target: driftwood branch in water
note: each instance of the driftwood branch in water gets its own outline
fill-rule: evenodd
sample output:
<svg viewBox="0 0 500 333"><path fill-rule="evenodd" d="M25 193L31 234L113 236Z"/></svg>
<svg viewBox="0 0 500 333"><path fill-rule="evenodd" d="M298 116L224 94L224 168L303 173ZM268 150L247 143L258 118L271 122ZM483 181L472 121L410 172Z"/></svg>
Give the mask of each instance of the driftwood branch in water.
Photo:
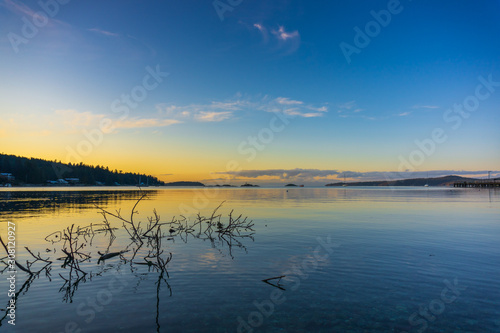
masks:
<svg viewBox="0 0 500 333"><path fill-rule="evenodd" d="M125 250L123 251L110 253L104 254L99 251L97 251L100 256L100 257L98 260L98 264L102 261L104 261L108 259L112 258L116 256L118 256L129 251L130 250Z"/></svg>

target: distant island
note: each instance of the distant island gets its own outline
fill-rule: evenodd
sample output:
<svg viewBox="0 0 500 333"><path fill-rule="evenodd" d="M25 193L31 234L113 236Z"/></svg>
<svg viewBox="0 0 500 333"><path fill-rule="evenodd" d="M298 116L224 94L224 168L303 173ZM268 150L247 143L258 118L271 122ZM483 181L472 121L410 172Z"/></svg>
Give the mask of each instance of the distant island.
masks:
<svg viewBox="0 0 500 333"><path fill-rule="evenodd" d="M468 178L454 175L441 177L433 178L417 178L411 179L393 180L375 181L353 182L340 182L327 184L324 186L426 186L424 185L433 186L453 186L454 183L477 181L479 181L479 179Z"/></svg>
<svg viewBox="0 0 500 333"><path fill-rule="evenodd" d="M236 187L235 185L225 184L221 185L217 184L215 185L206 185L206 187Z"/></svg>
<svg viewBox="0 0 500 333"><path fill-rule="evenodd" d="M204 184L200 182L184 181L176 181L178 182L173 182L165 183L164 186L190 186L205 187L205 185Z"/></svg>
<svg viewBox="0 0 500 333"><path fill-rule="evenodd" d="M69 186L73 185L84 186L118 186L122 185L133 186L137 185L146 186L156 186L165 185L164 182L153 176L144 174L125 172L121 170L111 170L107 167L97 165L93 166L80 163L62 163L59 161L50 161L41 159L21 157L13 155L0 154L0 186L27 186L31 185L38 186Z"/></svg>
<svg viewBox="0 0 500 333"><path fill-rule="evenodd" d="M111 170L107 167L98 165L94 166L81 163L64 163L55 160L51 161L42 159L21 157L13 155L0 154L0 186L108 186L138 186L145 187L149 186L192 187L236 187L236 185L225 184L221 185L208 185L195 181L179 181L166 183L153 176L144 174L125 172L121 170ZM470 178L452 175L434 178L420 178L393 180L350 182L339 182L326 184L325 186L348 186L352 187L361 186L445 186L470 187L500 187L500 179L496 178L490 181L482 179ZM285 187L304 187L304 185L298 185L289 182ZM261 187L249 183L245 183L239 187Z"/></svg>

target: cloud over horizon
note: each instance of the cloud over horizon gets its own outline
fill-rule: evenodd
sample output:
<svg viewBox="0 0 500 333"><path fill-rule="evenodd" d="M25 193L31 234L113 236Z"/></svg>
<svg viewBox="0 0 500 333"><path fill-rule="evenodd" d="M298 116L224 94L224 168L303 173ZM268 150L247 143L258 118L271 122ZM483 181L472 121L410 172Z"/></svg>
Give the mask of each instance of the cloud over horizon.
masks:
<svg viewBox="0 0 500 333"><path fill-rule="evenodd" d="M250 179L270 181L274 180L283 181L322 182L323 181L342 181L344 177L351 181L371 181L392 180L414 178L433 178L451 175L474 177L483 177L488 174L488 171L482 170L476 171L454 170L438 170L411 172L380 171L362 172L331 169L333 170L305 169L298 168L294 169L279 169L249 170L218 172L212 173L218 175L226 175L234 177L235 180L240 179ZM500 176L500 171L491 171L491 176L496 178Z"/></svg>

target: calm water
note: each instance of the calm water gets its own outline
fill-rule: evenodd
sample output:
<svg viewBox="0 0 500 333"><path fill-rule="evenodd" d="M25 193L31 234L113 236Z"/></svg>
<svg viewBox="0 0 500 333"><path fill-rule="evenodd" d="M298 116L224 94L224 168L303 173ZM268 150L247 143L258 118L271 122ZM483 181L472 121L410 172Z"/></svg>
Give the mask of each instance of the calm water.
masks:
<svg viewBox="0 0 500 333"><path fill-rule="evenodd" d="M39 276L30 279L22 272L17 273L16 287L18 292L15 330L4 316L8 300L7 272L3 271L0 283L1 332L180 332L500 332L500 191L491 190L432 188L327 188L175 189L147 188L148 197L137 206L136 221L145 224L155 208L163 223L185 215L183 226L187 228L196 219L193 210L208 217L223 200L221 223L227 223L228 214L247 216L254 223L253 232L243 230L241 234L251 236L228 241L215 237L213 242L194 233L169 232L170 226L162 226L162 259L172 253L172 259L168 264L168 275L145 263L149 252L147 244L138 249L117 219L109 218L116 239L101 231L103 218L96 205L113 212L119 209L127 219L140 194L136 189L75 189L70 190L0 190L0 234L6 240L8 220L15 223L18 261L34 260L24 248L53 262ZM68 246L60 238L64 229L82 227L78 241L80 252L91 257L78 263L81 273L64 264L62 249ZM129 251L98 264L99 253ZM32 270L41 269L46 263L40 261L32 264ZM269 281L272 285L261 280L283 275L287 277Z"/></svg>

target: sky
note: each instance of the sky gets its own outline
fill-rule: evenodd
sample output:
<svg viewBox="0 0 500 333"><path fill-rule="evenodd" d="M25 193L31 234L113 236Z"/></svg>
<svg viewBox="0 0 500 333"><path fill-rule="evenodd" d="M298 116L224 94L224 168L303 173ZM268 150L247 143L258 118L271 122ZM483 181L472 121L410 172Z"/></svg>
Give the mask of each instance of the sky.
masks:
<svg viewBox="0 0 500 333"><path fill-rule="evenodd" d="M436 176L452 174L477 177L500 176L500 1L374 1L358 2L279 0L244 0L100 1L50 0L34 1L0 0L0 153L104 166L119 170L152 174L167 182L185 180L209 183L322 184L345 179L350 181Z"/></svg>

